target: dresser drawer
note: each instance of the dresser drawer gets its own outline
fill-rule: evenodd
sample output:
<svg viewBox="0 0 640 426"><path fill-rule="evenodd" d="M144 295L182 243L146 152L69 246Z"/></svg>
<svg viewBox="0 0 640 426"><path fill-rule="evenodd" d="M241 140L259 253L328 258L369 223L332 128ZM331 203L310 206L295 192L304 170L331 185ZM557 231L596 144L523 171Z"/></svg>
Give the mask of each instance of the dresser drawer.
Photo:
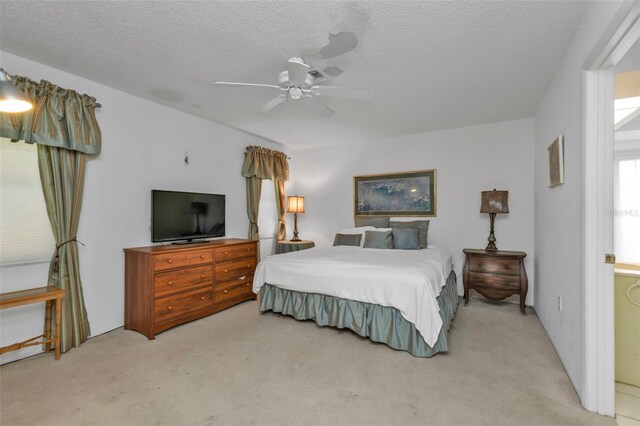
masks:
<svg viewBox="0 0 640 426"><path fill-rule="evenodd" d="M499 289L509 289L518 290L520 286L520 275L504 275L476 272L469 272L469 284L473 287L485 287Z"/></svg>
<svg viewBox="0 0 640 426"><path fill-rule="evenodd" d="M165 320L193 311L213 305L213 287L209 286L204 288L190 291L162 298L155 301L155 321L157 322Z"/></svg>
<svg viewBox="0 0 640 426"><path fill-rule="evenodd" d="M217 304L237 297L253 295L252 286L253 280L253 276L249 276L245 279L241 280L235 280L215 285L215 300Z"/></svg>
<svg viewBox="0 0 640 426"><path fill-rule="evenodd" d="M256 253L256 246L256 243L246 244L234 246L215 248L215 256L217 262L222 261L242 258L245 257L255 257Z"/></svg>
<svg viewBox="0 0 640 426"><path fill-rule="evenodd" d="M210 249L205 249L201 250L197 250L155 255L154 257L154 271L163 270L176 268L186 266L192 266L213 262L213 251Z"/></svg>
<svg viewBox="0 0 640 426"><path fill-rule="evenodd" d="M518 259L493 257L471 256L467 260L469 264L468 266L470 271L492 273L519 275L520 262Z"/></svg>
<svg viewBox="0 0 640 426"><path fill-rule="evenodd" d="M154 278L155 294L156 298L165 296L176 292L188 290L189 288L196 287L208 284L213 285L213 269L212 265L207 265L166 272L156 273Z"/></svg>
<svg viewBox="0 0 640 426"><path fill-rule="evenodd" d="M250 258L248 259L240 260L231 262L227 262L216 264L215 269L216 279L216 283L236 279L244 279L240 277L248 277L253 275L256 265L256 258Z"/></svg>

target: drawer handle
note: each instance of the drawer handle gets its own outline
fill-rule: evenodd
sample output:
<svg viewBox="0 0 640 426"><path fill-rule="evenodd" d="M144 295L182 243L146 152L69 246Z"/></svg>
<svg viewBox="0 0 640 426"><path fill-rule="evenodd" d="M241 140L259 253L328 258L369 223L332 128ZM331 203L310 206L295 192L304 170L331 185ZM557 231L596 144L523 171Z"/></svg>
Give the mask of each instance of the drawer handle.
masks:
<svg viewBox="0 0 640 426"><path fill-rule="evenodd" d="M173 261L173 259L168 259L168 263L172 263Z"/></svg>
<svg viewBox="0 0 640 426"><path fill-rule="evenodd" d="M248 253L250 250L251 252L251 248L247 248Z"/></svg>
<svg viewBox="0 0 640 426"><path fill-rule="evenodd" d="M205 257L205 255L203 254L199 256L201 257L200 258L204 259Z"/></svg>
<svg viewBox="0 0 640 426"><path fill-rule="evenodd" d="M251 266L250 265L246 265L246 268L250 268Z"/></svg>
<svg viewBox="0 0 640 426"><path fill-rule="evenodd" d="M201 274L200 278L204 278L205 275L203 274Z"/></svg>
<svg viewBox="0 0 640 426"><path fill-rule="evenodd" d="M224 269L224 272L226 273L229 271L226 269Z"/></svg>
<svg viewBox="0 0 640 426"><path fill-rule="evenodd" d="M170 312L172 310L172 306L168 306L167 308Z"/></svg>
<svg viewBox="0 0 640 426"><path fill-rule="evenodd" d="M227 255L229 253L226 251L225 250L224 255Z"/></svg>
<svg viewBox="0 0 640 426"><path fill-rule="evenodd" d="M174 283L171 281L169 281L168 284L170 286Z"/></svg>
<svg viewBox="0 0 640 426"><path fill-rule="evenodd" d="M225 294L229 293L228 292L228 290L226 289L222 292Z"/></svg>
<svg viewBox="0 0 640 426"><path fill-rule="evenodd" d="M250 286L250 283L248 282L247 281L246 286Z"/></svg>
<svg viewBox="0 0 640 426"><path fill-rule="evenodd" d="M201 295L200 300L204 300L205 298L206 297L202 296Z"/></svg>

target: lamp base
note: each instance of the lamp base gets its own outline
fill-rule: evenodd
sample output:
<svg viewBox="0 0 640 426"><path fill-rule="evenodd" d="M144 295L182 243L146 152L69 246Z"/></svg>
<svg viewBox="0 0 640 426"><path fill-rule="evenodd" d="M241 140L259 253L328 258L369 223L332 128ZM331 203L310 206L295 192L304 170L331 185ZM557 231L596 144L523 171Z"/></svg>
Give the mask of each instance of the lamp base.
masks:
<svg viewBox="0 0 640 426"><path fill-rule="evenodd" d="M490 233L488 239L488 244L485 249L485 251L490 252L494 252L498 251L498 249L495 244L496 238L495 239L494 228L494 223L496 214L494 213L490 213Z"/></svg>
<svg viewBox="0 0 640 426"><path fill-rule="evenodd" d="M293 238L289 241L294 242L300 242L301 240L298 235L297 220L297 213L294 213L294 229Z"/></svg>
<svg viewBox="0 0 640 426"><path fill-rule="evenodd" d="M494 243L491 242L486 246L485 251L490 252L497 252L498 250L498 249Z"/></svg>

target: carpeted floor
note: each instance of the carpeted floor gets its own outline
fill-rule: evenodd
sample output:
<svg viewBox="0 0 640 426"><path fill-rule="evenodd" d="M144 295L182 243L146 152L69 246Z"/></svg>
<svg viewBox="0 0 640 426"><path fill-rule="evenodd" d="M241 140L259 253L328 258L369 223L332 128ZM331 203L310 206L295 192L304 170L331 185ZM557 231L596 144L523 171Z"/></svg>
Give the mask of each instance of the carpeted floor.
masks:
<svg viewBox="0 0 640 426"><path fill-rule="evenodd" d="M460 306L450 332L450 352L422 360L350 333L271 314L259 314L257 302L247 302L212 316L166 331L151 342L137 332L120 329L92 339L55 362L52 355L44 354L0 367L0 421L2 425L25 424L29 425L206 424L352 424L531 425L536 424L615 425L615 420L584 411L535 313L523 317L514 304L499 304L473 298L469 307Z"/></svg>

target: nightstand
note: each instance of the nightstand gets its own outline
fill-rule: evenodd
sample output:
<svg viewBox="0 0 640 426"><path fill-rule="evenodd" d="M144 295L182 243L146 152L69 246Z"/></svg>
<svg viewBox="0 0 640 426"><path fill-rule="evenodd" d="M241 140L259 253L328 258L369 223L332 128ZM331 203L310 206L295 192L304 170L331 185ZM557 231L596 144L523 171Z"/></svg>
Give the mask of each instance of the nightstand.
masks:
<svg viewBox="0 0 640 426"><path fill-rule="evenodd" d="M489 252L482 249L463 249L466 257L463 273L465 307L469 303L469 290L474 289L484 296L492 300L500 300L515 294L520 294L520 312L525 315L525 300L528 289L528 282L524 264L525 252L517 251L501 251Z"/></svg>
<svg viewBox="0 0 640 426"><path fill-rule="evenodd" d="M277 241L276 247L275 254L281 254L295 251L299 251L315 247L314 241L308 240L303 240L294 242L289 240Z"/></svg>

